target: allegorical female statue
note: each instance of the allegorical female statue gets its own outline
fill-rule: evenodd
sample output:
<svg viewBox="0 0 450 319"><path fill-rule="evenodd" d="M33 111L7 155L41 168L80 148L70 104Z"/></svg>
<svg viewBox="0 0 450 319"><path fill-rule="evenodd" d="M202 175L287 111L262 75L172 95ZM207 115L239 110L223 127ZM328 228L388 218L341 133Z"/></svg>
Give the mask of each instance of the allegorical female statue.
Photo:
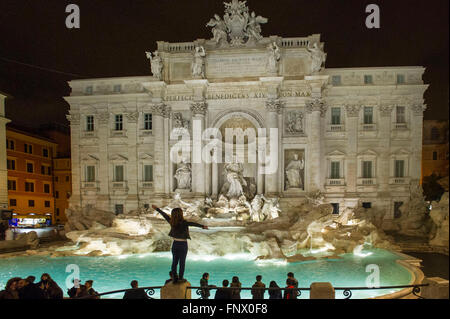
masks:
<svg viewBox="0 0 450 319"><path fill-rule="evenodd" d="M278 70L279 62L281 58L280 48L278 46L275 42L271 43L267 46L268 53L267 70L270 73L278 73Z"/></svg>
<svg viewBox="0 0 450 319"><path fill-rule="evenodd" d="M188 164L185 158L184 160L179 164L174 176L177 181L177 189L185 189L189 190L191 187L191 170L189 162Z"/></svg>
<svg viewBox="0 0 450 319"><path fill-rule="evenodd" d="M298 155L299 154L294 154L294 158L290 161L285 170L286 176L286 189L293 188L299 188L304 189L303 177L302 174L304 167L304 161L303 159L299 160Z"/></svg>
<svg viewBox="0 0 450 319"><path fill-rule="evenodd" d="M243 176L243 164L238 162L236 157L233 157L233 163L227 163L224 167L224 172L229 185L228 191L226 195L229 198L237 198L244 194L244 187L248 186Z"/></svg>
<svg viewBox="0 0 450 319"><path fill-rule="evenodd" d="M311 61L312 59L311 68L311 72L314 73L318 72L322 69L322 65L323 65L326 59L326 55L323 50L319 47L318 43L314 43L312 49L309 43L307 49L310 53Z"/></svg>
<svg viewBox="0 0 450 319"><path fill-rule="evenodd" d="M204 59L206 55L206 54L205 50L203 46L196 46L194 56L191 68L192 76L195 78L199 78L197 77L204 78L205 76L205 63Z"/></svg>
<svg viewBox="0 0 450 319"><path fill-rule="evenodd" d="M152 53L150 52L146 52L146 55L147 57L150 61L151 67L151 71L154 77L158 79L159 80L161 80L162 76L163 63L158 51L155 51L153 54L154 56L152 57Z"/></svg>

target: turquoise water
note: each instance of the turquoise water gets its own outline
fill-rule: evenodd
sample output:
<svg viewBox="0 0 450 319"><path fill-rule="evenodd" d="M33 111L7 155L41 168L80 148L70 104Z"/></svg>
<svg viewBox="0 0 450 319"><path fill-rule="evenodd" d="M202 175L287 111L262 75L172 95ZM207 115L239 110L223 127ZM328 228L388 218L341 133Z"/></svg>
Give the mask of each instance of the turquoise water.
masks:
<svg viewBox="0 0 450 319"><path fill-rule="evenodd" d="M280 260L262 261L252 261L253 257L247 254L233 255L223 257L197 256L188 253L185 277L190 281L193 286L199 286L199 280L204 272L210 273L210 284L221 286L222 280L227 279L231 281L232 276L238 275L243 287L249 287L254 283L256 275L261 274L267 287L271 280L275 280L280 287L284 287L287 273L292 271L299 282L299 287L309 287L312 282L331 282L334 287L355 287L366 286L366 277L371 274L365 270L368 265L374 264L379 267L380 286L405 285L411 284L412 276L408 270L394 262L400 258L395 254L385 250L377 249L369 249L362 252L371 254L364 257L351 254L344 254L342 259L308 261L304 262L288 263ZM24 277L31 275L38 277L47 271L60 286L66 295L67 288L65 282L73 270L67 269L68 265L75 265L79 267L81 281L94 279L94 288L99 292L103 292L129 288L131 280L136 279L141 287L148 286L162 286L167 278L171 263L171 253L150 253L149 254L114 257L60 257L54 258L38 256L16 257L5 259L0 259L0 286L2 290L8 279L15 276ZM397 290L382 290L353 291L353 298L368 298L397 291ZM122 298L123 293L106 296L104 298ZM241 294L242 298L250 298L250 292L245 290ZM308 291L303 291L301 298L309 298ZM342 291L336 291L336 298L343 298ZM192 290L192 298L197 298L196 292ZM153 297L159 298L159 289Z"/></svg>

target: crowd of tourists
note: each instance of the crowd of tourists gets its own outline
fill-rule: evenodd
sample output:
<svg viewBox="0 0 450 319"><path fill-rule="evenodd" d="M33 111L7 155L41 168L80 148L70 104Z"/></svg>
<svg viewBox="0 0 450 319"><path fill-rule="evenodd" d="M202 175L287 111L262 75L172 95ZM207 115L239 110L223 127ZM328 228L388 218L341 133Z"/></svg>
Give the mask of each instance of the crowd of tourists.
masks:
<svg viewBox="0 0 450 319"><path fill-rule="evenodd" d="M4 290L0 291L0 299L63 299L63 291L49 274L45 273L41 275L39 282L35 283L35 276L29 276L25 278L15 277L8 280ZM256 276L256 281L251 288L251 294L253 299L264 299L267 290L269 299L297 299L298 282L293 273L287 273L286 287L280 289L278 285L275 281L271 281L268 289L262 281L262 275ZM221 288L208 283L210 275L205 272L200 280L201 294L202 299L209 299L211 296L211 290L215 290L214 299L241 299L242 284L237 276L232 277L231 283L227 280L223 280ZM83 284L77 280L73 281L74 286L66 291L70 299L99 299L100 297L98 292L93 289L93 280L88 280ZM131 283L131 288L124 293L123 299L150 299L144 288L139 288L138 281L134 279ZM165 285L170 283L177 284L187 281L184 279L180 279L177 274L172 271L169 273L170 279L165 281Z"/></svg>
<svg viewBox="0 0 450 319"><path fill-rule="evenodd" d="M298 295L298 281L292 272L287 273L286 286L282 289L275 281L271 281L267 289L266 286L262 281L262 276L257 274L255 283L252 285L251 290L252 299L264 299L266 291L268 292L269 299L297 299ZM200 281L202 299L209 299L211 295L210 291L212 287L216 289L214 299L241 299L241 290L242 285L237 276L232 277L231 283L225 279L222 283L222 287L218 287L208 284L209 277L209 273L204 273Z"/></svg>
<svg viewBox="0 0 450 319"><path fill-rule="evenodd" d="M8 280L4 290L0 291L0 300L3 299L63 299L63 291L55 281L51 277L49 274L45 273L41 275L39 282L35 283L36 278L33 276L29 276L25 278L15 277ZM95 299L99 298L98 293L93 288L93 280L88 280L83 284L79 284L78 282L74 282L74 286L67 291L67 295L71 298L78 298Z"/></svg>

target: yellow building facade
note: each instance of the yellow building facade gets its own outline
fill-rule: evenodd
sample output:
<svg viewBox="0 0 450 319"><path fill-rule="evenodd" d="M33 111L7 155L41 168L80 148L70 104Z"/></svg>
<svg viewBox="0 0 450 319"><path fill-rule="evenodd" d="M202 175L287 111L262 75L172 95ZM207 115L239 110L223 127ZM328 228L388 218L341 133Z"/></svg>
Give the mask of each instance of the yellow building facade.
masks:
<svg viewBox="0 0 450 319"><path fill-rule="evenodd" d="M423 136L422 159L422 179L427 176L434 174L441 177L448 176L449 164L449 156L448 121L440 120L424 120Z"/></svg>
<svg viewBox="0 0 450 319"><path fill-rule="evenodd" d="M8 208L13 211L13 218L18 218L21 224L31 224L42 223L49 219L53 225L55 222L55 207L53 173L53 159L57 150L57 144L50 140L12 127L7 126L6 133L7 163L8 177L7 176L8 199Z"/></svg>
<svg viewBox="0 0 450 319"><path fill-rule="evenodd" d="M68 220L65 214L65 211L69 204L68 199L70 198L72 190L71 171L71 158L55 158L53 162L54 164L54 171L55 205L55 219L56 223L64 223Z"/></svg>

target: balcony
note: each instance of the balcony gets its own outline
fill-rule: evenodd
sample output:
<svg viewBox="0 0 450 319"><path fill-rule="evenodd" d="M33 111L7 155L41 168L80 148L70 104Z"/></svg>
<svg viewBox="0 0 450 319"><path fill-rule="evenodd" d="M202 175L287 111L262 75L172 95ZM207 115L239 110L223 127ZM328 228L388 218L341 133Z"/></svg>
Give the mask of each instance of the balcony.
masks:
<svg viewBox="0 0 450 319"><path fill-rule="evenodd" d="M128 190L127 182L125 181L111 181L109 187L110 185L110 192L114 195L125 195L127 194L129 189Z"/></svg>
<svg viewBox="0 0 450 319"><path fill-rule="evenodd" d="M326 182L328 186L341 186L345 185L345 179L327 179L327 182Z"/></svg>
<svg viewBox="0 0 450 319"><path fill-rule="evenodd" d="M97 189L99 184L99 182L97 181L93 181L89 182L85 181L86 182L82 182L82 188L85 189L95 189L93 188Z"/></svg>
<svg viewBox="0 0 450 319"><path fill-rule="evenodd" d="M81 186L81 191L83 195L95 195L100 190L99 185L99 181L94 181L90 182L84 181Z"/></svg>
<svg viewBox="0 0 450 319"><path fill-rule="evenodd" d="M111 130L110 136L113 137L126 137L127 134L126 130Z"/></svg>
<svg viewBox="0 0 450 319"><path fill-rule="evenodd" d="M153 181L142 181L140 184L140 188L145 189L149 189L153 188Z"/></svg>
<svg viewBox="0 0 450 319"><path fill-rule="evenodd" d="M407 123L395 123L394 125L394 129L399 130L404 130L408 129Z"/></svg>
<svg viewBox="0 0 450 319"><path fill-rule="evenodd" d="M144 129L140 131L140 136L144 136L142 137L148 136L152 136L152 130L144 130Z"/></svg>
<svg viewBox="0 0 450 319"><path fill-rule="evenodd" d="M97 136L97 132L95 131L83 131L82 133L82 137L87 138L96 138Z"/></svg>
<svg viewBox="0 0 450 319"><path fill-rule="evenodd" d="M365 131L376 131L376 124L363 124L362 126L362 130Z"/></svg>
<svg viewBox="0 0 450 319"><path fill-rule="evenodd" d="M377 184L375 178L358 178L357 183L358 185L367 186L373 186Z"/></svg>
<svg viewBox="0 0 450 319"><path fill-rule="evenodd" d="M344 125L340 124L331 124L333 125L329 125L328 130L328 131L333 132L340 132L344 131Z"/></svg>
<svg viewBox="0 0 450 319"><path fill-rule="evenodd" d="M409 185L410 182L410 178L408 177L393 177L389 179L389 184L394 185Z"/></svg>

